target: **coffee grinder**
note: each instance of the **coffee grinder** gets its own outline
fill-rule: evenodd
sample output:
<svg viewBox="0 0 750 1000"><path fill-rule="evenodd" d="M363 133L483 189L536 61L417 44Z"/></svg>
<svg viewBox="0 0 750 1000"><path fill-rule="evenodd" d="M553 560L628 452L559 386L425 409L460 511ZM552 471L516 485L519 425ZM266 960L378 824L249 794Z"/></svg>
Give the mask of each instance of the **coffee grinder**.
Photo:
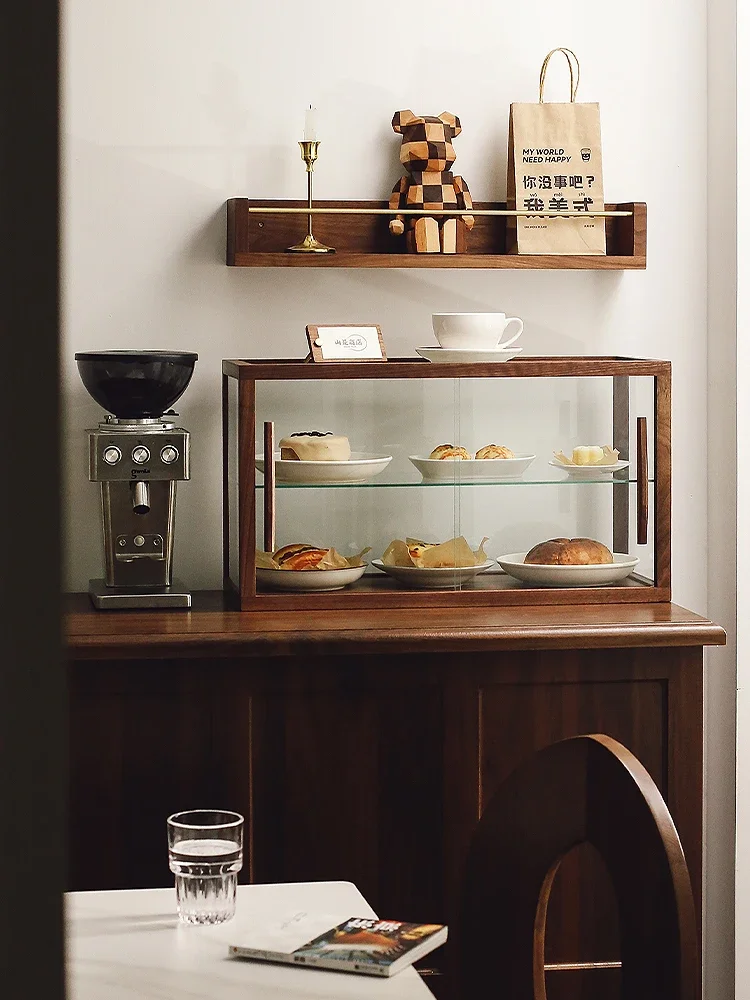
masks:
<svg viewBox="0 0 750 1000"><path fill-rule="evenodd" d="M89 594L94 605L98 609L191 607L191 595L172 575L176 482L189 479L189 432L176 426L176 413L169 409L183 393L192 377L197 353L149 351L76 352L75 358L81 378L90 395L109 412L97 428L87 430L89 449L89 481L100 482L104 551L105 579L90 580Z"/></svg>

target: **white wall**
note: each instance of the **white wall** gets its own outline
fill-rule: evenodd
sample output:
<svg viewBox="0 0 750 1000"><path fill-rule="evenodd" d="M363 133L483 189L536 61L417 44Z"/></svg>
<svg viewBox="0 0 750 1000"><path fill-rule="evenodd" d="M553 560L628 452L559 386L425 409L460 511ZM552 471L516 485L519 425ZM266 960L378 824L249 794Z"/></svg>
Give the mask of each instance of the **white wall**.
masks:
<svg viewBox="0 0 750 1000"><path fill-rule="evenodd" d="M675 367L675 597L698 611L706 608L706 490L704 462L706 435L705 309L705 157L696 154L705 142L705 25L702 4L633 2L628 6L627 27L592 0L580 0L562 36L551 3L494 6L472 0L459 8L443 0L408 7L420 30L413 32L402 4L386 0L373 12L347 2L263 4L251 2L102 4L93 0L69 0L65 17L66 232L64 360L68 463L68 582L79 590L99 571L97 492L86 478L83 428L97 421L100 412L80 385L72 357L75 350L129 346L186 348L200 353L196 376L178 408L193 437L193 480L180 486L176 560L179 575L195 588L217 586L220 576L220 358L301 354L306 321L380 321L391 356L430 340L431 311L503 309L526 319L525 346L530 353L628 353L671 358ZM579 99L601 101L606 193L610 200L645 199L649 204L649 269L644 273L330 271L230 269L224 266L224 201L232 195L299 197L305 179L296 144L306 103L319 106L322 142L316 188L321 197L384 198L400 172L390 119L395 109L459 113L465 130L456 140L457 164L478 200L503 198L509 101L534 98L540 58L559 42L573 45L584 65ZM560 70L551 83L564 96Z"/></svg>
<svg viewBox="0 0 750 1000"><path fill-rule="evenodd" d="M707 651L705 682L705 761L704 778L706 821L704 853L705 888L704 899L705 955L704 974L708 996L748 996L748 969L740 976L740 963L748 963L741 947L737 949L738 969L736 995L731 991L735 951L733 895L734 857L734 757L736 681L736 650L735 639L737 578L736 497L735 492L737 355L736 276L736 86L737 52L735 43L737 0L711 0L708 16L708 167L709 175L708 250L709 387L708 412L709 454L708 463L709 615L728 630L727 646Z"/></svg>
<svg viewBox="0 0 750 1000"><path fill-rule="evenodd" d="M750 524L747 513L750 502L750 446L746 432L750 419L750 345L746 334L750 324L750 291L747 280L750 269L750 207L744 197L743 181L750 173L750 31L750 9L738 0L737 6L737 188L741 192L737 202L737 339L736 362L737 384L737 550L739 566L750 539ZM748 928L750 924L750 783L748 779L750 764L750 581L747 573L738 572L737 587L737 810L736 921L736 996L746 996L750 991L750 950L748 946Z"/></svg>
<svg viewBox="0 0 750 1000"><path fill-rule="evenodd" d="M220 578L220 359L230 357L301 355L306 322L380 322L392 357L430 340L430 312L501 309L526 319L525 348L532 353L622 353L671 359L674 366L674 592L676 601L704 613L707 607L707 531L706 52L706 0L632 0L627 6L580 0L563 11L549 0L510 4L381 1L375 8L342 0L267 4L252 0L104 3L99 0L67 0L65 7L65 224L63 353L67 463L68 585L81 590L100 569L97 489L86 480L84 429L97 421L100 411L81 387L73 360L74 350L133 347L192 349L201 355L193 382L178 407L193 443L193 480L180 486L176 560L179 575L193 588L218 586ZM458 113L465 129L456 141L457 165L478 201L504 198L508 103L534 99L538 68L544 54L558 43L573 46L584 66L579 99L601 101L607 200L647 200L649 207L649 266L645 273L229 269L223 264L227 197L301 197L305 180L296 145L306 104L318 105L322 143L315 190L321 198L385 198L400 172L390 120L395 109ZM730 994L719 967L709 983L708 1000ZM708 899L717 914L729 905L721 888ZM559 99L564 93L558 69L550 79Z"/></svg>

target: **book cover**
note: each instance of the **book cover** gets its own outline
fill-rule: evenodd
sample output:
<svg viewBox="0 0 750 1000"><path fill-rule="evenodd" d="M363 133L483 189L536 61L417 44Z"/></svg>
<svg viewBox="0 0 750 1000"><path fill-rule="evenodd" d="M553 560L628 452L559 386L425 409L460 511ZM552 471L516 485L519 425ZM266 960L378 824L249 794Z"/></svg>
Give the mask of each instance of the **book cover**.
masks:
<svg viewBox="0 0 750 1000"><path fill-rule="evenodd" d="M391 976L444 943L447 938L447 926L438 924L419 924L373 918L352 917L297 946L288 950L268 948L272 937L281 944L281 936L276 933L283 930L284 936L290 944L303 928L312 926L321 918L299 912L284 919L277 929L267 928L264 933L264 948L253 947L251 941L230 945L230 955L381 976Z"/></svg>

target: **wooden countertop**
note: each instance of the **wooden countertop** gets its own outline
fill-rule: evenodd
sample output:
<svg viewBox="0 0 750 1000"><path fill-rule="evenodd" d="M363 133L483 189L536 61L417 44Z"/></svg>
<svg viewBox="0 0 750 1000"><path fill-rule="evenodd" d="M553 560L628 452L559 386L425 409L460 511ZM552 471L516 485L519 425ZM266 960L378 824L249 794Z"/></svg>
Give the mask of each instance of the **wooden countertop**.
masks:
<svg viewBox="0 0 750 1000"><path fill-rule="evenodd" d="M394 609L300 612L241 612L226 609L221 592L196 592L191 610L143 611L96 611L85 593L66 596L65 630L69 657L74 660L309 655L358 653L495 651L515 649L657 647L723 645L727 636L720 626L675 604L567 605L529 607L398 610Z"/></svg>

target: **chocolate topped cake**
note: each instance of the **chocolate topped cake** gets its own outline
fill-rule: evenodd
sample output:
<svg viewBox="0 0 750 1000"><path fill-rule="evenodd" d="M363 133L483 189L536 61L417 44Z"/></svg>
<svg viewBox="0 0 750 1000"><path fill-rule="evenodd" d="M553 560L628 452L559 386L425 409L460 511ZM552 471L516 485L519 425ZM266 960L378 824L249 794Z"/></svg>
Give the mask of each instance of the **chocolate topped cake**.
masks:
<svg viewBox="0 0 750 1000"><path fill-rule="evenodd" d="M280 440L281 460L320 461L348 461L351 457L351 450L349 441L347 437L333 435L332 432L308 431L295 433Z"/></svg>

